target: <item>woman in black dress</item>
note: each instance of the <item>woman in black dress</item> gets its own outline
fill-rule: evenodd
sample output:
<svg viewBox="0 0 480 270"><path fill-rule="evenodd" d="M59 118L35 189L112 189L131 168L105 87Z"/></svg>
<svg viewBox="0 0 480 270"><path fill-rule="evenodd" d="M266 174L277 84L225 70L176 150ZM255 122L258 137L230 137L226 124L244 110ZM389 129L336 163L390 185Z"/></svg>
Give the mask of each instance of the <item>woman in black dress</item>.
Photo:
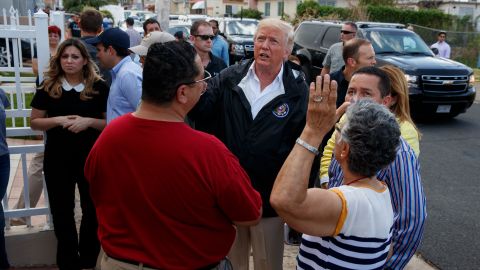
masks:
<svg viewBox="0 0 480 270"><path fill-rule="evenodd" d="M90 57L84 44L79 39L69 39L60 44L56 55L51 58L49 67L45 73L45 78L35 94L31 104L31 129L46 131L44 170L45 178L53 221L55 234L57 238L57 263L60 270L76 270L95 267L100 245L96 234L97 224L95 210L89 194L89 189L83 171L86 158L93 145L106 124L105 116L108 93L108 88L98 74L98 69ZM77 232L74 216L75 187L77 184L80 195L82 214L79 236Z"/></svg>

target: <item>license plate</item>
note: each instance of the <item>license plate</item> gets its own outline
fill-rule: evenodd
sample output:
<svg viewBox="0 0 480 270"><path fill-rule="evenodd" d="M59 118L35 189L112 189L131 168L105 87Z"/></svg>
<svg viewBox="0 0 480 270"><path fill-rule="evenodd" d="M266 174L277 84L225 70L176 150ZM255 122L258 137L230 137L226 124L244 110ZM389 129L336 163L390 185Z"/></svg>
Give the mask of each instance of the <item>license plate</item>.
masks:
<svg viewBox="0 0 480 270"><path fill-rule="evenodd" d="M439 113L450 113L451 107L451 105L438 105L436 112Z"/></svg>

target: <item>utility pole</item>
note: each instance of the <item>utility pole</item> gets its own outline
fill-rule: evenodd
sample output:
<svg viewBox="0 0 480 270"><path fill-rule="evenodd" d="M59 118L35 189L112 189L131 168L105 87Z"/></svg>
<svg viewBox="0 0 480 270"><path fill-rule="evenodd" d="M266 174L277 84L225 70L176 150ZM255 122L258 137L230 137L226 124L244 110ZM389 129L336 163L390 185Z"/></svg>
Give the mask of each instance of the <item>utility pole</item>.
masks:
<svg viewBox="0 0 480 270"><path fill-rule="evenodd" d="M155 9L157 16L157 20L159 21L162 31L167 31L169 26L170 5L170 0L156 0L155 5Z"/></svg>

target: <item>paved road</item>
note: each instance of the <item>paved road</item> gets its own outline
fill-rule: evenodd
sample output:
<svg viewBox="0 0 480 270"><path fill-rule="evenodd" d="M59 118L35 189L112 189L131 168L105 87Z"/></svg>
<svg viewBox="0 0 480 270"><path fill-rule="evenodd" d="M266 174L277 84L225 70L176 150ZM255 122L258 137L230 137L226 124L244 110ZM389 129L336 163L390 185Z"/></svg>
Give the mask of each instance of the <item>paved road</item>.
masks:
<svg viewBox="0 0 480 270"><path fill-rule="evenodd" d="M422 134L420 159L422 168L422 177L427 199L428 219L426 224L424 242L420 249L422 255L440 269L480 269L480 146L480 106L478 102L469 109L467 113L450 120L425 122L418 124Z"/></svg>

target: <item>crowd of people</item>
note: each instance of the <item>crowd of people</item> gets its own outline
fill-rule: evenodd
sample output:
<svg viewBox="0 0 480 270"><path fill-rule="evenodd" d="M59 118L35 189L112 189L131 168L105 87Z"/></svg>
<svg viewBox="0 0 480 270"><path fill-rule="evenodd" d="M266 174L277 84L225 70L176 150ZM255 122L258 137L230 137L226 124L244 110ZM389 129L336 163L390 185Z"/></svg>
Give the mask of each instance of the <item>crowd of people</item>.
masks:
<svg viewBox="0 0 480 270"><path fill-rule="evenodd" d="M51 59L32 101L31 128L46 133L43 169L57 242L57 264L60 270L94 269L102 246L101 269L249 269L249 258L252 253L254 269L283 269L284 223L302 234L297 269L403 269L417 249L422 239L426 210L418 160L420 135L409 114L408 88L402 71L392 66L376 68L375 53L369 40L355 38L357 26L352 22L343 24L340 41L329 50L322 73L314 82L308 82L293 54L293 27L287 22L270 18L259 22L254 38L254 57L229 67L228 44L218 33L218 21L195 21L188 41L162 31L159 22L151 18L144 22L144 37L137 36L130 20L126 32L117 28L102 29L102 16L97 10L85 10L75 22L79 29L77 38L72 25L70 37L61 43L51 42ZM80 193L82 216L79 234L76 229L74 215L75 185ZM63 34L51 27L48 36L54 39ZM3 246L0 240L0 270L3 263ZM0 158L9 153L2 150Z"/></svg>

